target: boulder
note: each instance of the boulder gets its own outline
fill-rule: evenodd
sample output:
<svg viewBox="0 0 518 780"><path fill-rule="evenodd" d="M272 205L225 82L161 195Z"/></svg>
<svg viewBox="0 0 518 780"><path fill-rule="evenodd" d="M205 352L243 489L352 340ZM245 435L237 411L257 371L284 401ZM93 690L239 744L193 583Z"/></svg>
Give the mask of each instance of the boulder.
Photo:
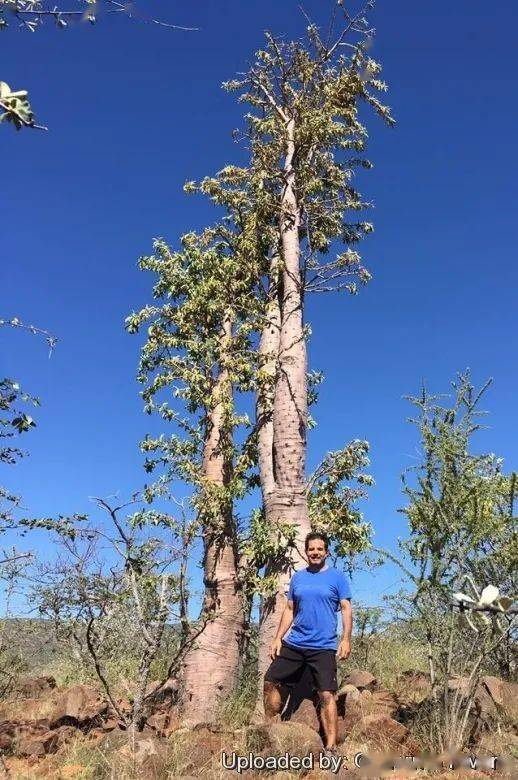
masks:
<svg viewBox="0 0 518 780"><path fill-rule="evenodd" d="M367 689L372 691L376 687L377 681L375 677L370 672L362 670L354 670L346 676L343 683L347 685L352 685L359 690Z"/></svg>
<svg viewBox="0 0 518 780"><path fill-rule="evenodd" d="M57 731L49 731L38 735L30 735L22 738L17 742L15 751L17 756L44 756L45 754L54 753L57 751L59 744L59 735Z"/></svg>
<svg viewBox="0 0 518 780"><path fill-rule="evenodd" d="M285 721L252 727L248 730L247 739L252 751L256 750L267 755L274 755L288 753L299 756L303 756L309 753L319 753L323 748L322 740L317 732L312 728L302 723L296 723Z"/></svg>
<svg viewBox="0 0 518 780"><path fill-rule="evenodd" d="M289 716L289 722L303 724L308 726L318 732L320 732L321 726L319 715L320 706L319 705L318 700L312 701L304 699L293 713Z"/></svg>
<svg viewBox="0 0 518 780"><path fill-rule="evenodd" d="M478 684L475 694L475 705L478 717L490 728L498 719L498 709L492 697L485 686L481 683Z"/></svg>
<svg viewBox="0 0 518 780"><path fill-rule="evenodd" d="M17 684L14 692L21 697L34 699L39 698L45 693L55 688L56 688L56 680L51 676L40 676L36 677L32 677L22 678Z"/></svg>
<svg viewBox="0 0 518 780"><path fill-rule="evenodd" d="M356 713L362 712L359 708L359 702L361 694L357 688L351 684L346 683L340 688L335 697L337 703L338 717L344 719L346 715L352 711Z"/></svg>
<svg viewBox="0 0 518 780"><path fill-rule="evenodd" d="M210 766L214 756L220 757L221 751L225 749L225 744L228 740L228 732L219 731L208 724L198 724L193 730L189 732L189 740L188 761L185 767L186 774L192 773L199 776L201 770Z"/></svg>
<svg viewBox="0 0 518 780"><path fill-rule="evenodd" d="M409 732L405 726L392 718L385 715L372 714L364 717L360 725L360 732L362 736L375 746L384 750L394 750L405 741Z"/></svg>
<svg viewBox="0 0 518 780"><path fill-rule="evenodd" d="M448 691L453 692L459 692L459 696L467 696L469 692L470 682L468 677L456 675L448 680Z"/></svg>
<svg viewBox="0 0 518 780"><path fill-rule="evenodd" d="M432 688L429 675L421 671L413 670L407 670L398 675L395 686L397 699L398 703L403 707L411 707L422 702L430 696Z"/></svg>
<svg viewBox="0 0 518 780"><path fill-rule="evenodd" d="M480 683L487 691L498 710L503 716L511 722L518 720L518 684L506 681L496 677L487 675L482 677Z"/></svg>
<svg viewBox="0 0 518 780"><path fill-rule="evenodd" d="M497 677L486 675L481 678L480 682L487 690L495 704L499 706L504 706L505 694L505 682L501 679Z"/></svg>
<svg viewBox="0 0 518 780"><path fill-rule="evenodd" d="M350 736L358 730L358 724L361 723L363 715L361 709L358 704L354 703L346 709L344 716L338 718L337 739L337 744L341 744L347 740Z"/></svg>
<svg viewBox="0 0 518 780"><path fill-rule="evenodd" d="M166 775L167 770L168 754L167 745L156 738L147 734L138 733L132 738L127 738L126 743L116 751L112 758L113 765L121 765L142 780L155 780Z"/></svg>
<svg viewBox="0 0 518 780"><path fill-rule="evenodd" d="M165 701L170 701L176 698L179 689L178 680L171 678L164 683L158 690L156 690L160 683L160 681L152 681L146 686L145 693L146 696L150 695L153 703L159 703Z"/></svg>
<svg viewBox="0 0 518 780"><path fill-rule="evenodd" d="M108 732L112 731L118 727L120 722L119 718L114 715L109 715L107 718L103 719L102 725L99 729L103 732Z"/></svg>
<svg viewBox="0 0 518 780"><path fill-rule="evenodd" d="M341 696L345 697L349 701L359 700L360 696L360 692L357 687L350 683L344 683L340 688L336 695L337 701Z"/></svg>
<svg viewBox="0 0 518 780"><path fill-rule="evenodd" d="M53 729L63 725L74 725L80 728L86 728L101 724L101 716L107 712L108 706L95 689L85 685L76 685L61 692L56 701L50 719L50 724Z"/></svg>
<svg viewBox="0 0 518 780"><path fill-rule="evenodd" d="M172 710L168 712L157 712L148 717L147 721L147 725L160 736L167 737L179 728L180 720L176 711Z"/></svg>
<svg viewBox="0 0 518 780"><path fill-rule="evenodd" d="M42 742L36 738L27 738L21 740L17 746L15 752L16 757L22 756L26 757L31 756L45 756L45 748Z"/></svg>
<svg viewBox="0 0 518 780"><path fill-rule="evenodd" d="M38 721L12 721L8 723L4 723L2 731L5 737L9 736L11 738L10 751L16 755L20 755L20 746L24 749L33 742L37 741L44 735L48 735L49 729L49 723L47 719L41 719ZM27 753L22 752L21 755L28 755L34 753ZM40 750L35 749L37 753ZM5 739L6 744L8 739Z"/></svg>
<svg viewBox="0 0 518 780"><path fill-rule="evenodd" d="M364 698L367 691L363 691L360 703L365 714L378 714L393 717L397 710L398 706L395 696L391 692L384 688L379 688L371 693L368 699Z"/></svg>

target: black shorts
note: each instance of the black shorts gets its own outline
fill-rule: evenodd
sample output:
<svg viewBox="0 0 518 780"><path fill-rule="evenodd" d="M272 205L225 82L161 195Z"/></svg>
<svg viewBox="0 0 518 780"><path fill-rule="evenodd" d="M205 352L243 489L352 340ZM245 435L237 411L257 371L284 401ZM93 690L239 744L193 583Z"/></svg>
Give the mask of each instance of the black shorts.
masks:
<svg viewBox="0 0 518 780"><path fill-rule="evenodd" d="M283 642L280 652L272 662L265 675L265 681L276 683L295 683L299 681L306 666L310 669L316 690L336 692L338 688L337 681L337 666L335 650L322 649L296 648Z"/></svg>

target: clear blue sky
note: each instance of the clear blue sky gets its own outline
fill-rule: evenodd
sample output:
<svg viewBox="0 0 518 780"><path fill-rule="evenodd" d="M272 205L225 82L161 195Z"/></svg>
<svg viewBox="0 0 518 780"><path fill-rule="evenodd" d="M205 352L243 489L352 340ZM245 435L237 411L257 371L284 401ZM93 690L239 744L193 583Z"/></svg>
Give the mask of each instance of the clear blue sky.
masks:
<svg viewBox="0 0 518 780"><path fill-rule="evenodd" d="M10 29L0 37L0 77L14 88L29 88L38 121L49 126L49 132L16 132L9 125L0 129L2 210L1 317L17 317L52 331L60 342L50 361L43 343L20 332L0 331L1 372L15 377L42 400L37 429L24 439L31 456L15 468L3 469L2 482L22 493L30 514L47 515L91 510L87 496L131 493L145 480L137 444L151 424L142 411L135 377L139 341L123 332L124 316L150 300L151 278L136 269L137 256L150 250L152 238L163 235L173 244L182 233L214 219L210 205L182 193L183 181L208 175L243 154L231 140L231 130L239 125L241 108L219 85L246 67L267 28L288 38L302 34L305 24L296 0L157 3L150 4L164 19L201 28L195 34L135 24L119 17L61 32L50 26L34 35ZM517 467L516 418L516 313L518 222L516 214L518 179L516 147L518 50L516 46L517 7L514 2L380 0L372 18L378 30L373 55L382 62L397 127L389 131L373 115L369 120L374 170L361 176L360 190L375 203L375 233L362 247L374 281L357 297L313 297L306 312L314 330L310 350L311 365L327 374L317 412L319 427L310 435L310 465L354 437L369 439L376 485L363 509L375 527L376 544L392 548L405 532L399 474L415 461L417 440L402 396L417 390L424 379L434 391L445 391L457 371L469 366L477 383L495 377L488 399L490 429L479 435L479 447L503 455L508 468ZM357 598L371 603L394 586L400 575L389 567L373 575L359 575L354 586ZM318 22L326 19L331 2L308 0L304 7Z"/></svg>

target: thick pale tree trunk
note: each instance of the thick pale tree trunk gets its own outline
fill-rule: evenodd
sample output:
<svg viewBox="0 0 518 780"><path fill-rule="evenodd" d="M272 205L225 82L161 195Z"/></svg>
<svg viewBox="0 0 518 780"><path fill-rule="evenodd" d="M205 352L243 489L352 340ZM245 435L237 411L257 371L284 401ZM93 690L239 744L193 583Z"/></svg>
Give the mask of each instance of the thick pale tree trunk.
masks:
<svg viewBox="0 0 518 780"><path fill-rule="evenodd" d="M284 187L282 195L279 228L281 252L278 279L273 273L269 311L269 319L262 333L260 351L277 356L268 368L274 374L273 401L265 397L258 402L258 411L270 402L272 406L271 416L262 424L259 414L259 461L264 507L268 524L273 527L279 522L292 524L296 529L296 551L292 556L295 568L301 568L305 563L303 541L310 529L306 492L307 366L306 345L303 328L303 287L300 268L299 211L295 188L294 156L295 152L294 121L290 119L287 125L287 144L284 168ZM269 647L277 629L292 571L288 566L272 564L265 573L275 575L278 583L276 597L264 599L261 608L259 640L259 668L260 682L270 662ZM261 712L261 690L256 712Z"/></svg>
<svg viewBox="0 0 518 780"><path fill-rule="evenodd" d="M204 532L204 601L200 621L207 621L192 650L187 653L183 669L182 692L184 723L191 726L197 723L214 721L221 702L235 688L239 669L241 640L244 623L243 601L238 582L236 532L231 503L222 502L221 516L215 528L210 523ZM203 470L208 490L229 485L232 465L225 454L231 434L226 423L224 406L232 399L232 389L227 370L223 364L214 389L216 403L210 414L208 433L204 448ZM230 321L227 321L222 333L223 354L232 337Z"/></svg>

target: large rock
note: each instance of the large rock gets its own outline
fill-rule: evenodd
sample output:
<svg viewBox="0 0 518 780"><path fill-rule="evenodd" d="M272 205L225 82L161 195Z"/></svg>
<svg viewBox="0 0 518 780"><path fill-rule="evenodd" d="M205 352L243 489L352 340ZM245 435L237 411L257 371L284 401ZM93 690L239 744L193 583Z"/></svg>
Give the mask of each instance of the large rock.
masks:
<svg viewBox="0 0 518 780"><path fill-rule="evenodd" d="M260 752L265 755L279 755L287 752L294 755L303 756L311 752L318 754L323 748L322 740L317 732L312 728L302 723L296 723L285 721L251 727L247 734L247 741L252 752Z"/></svg>
<svg viewBox="0 0 518 780"><path fill-rule="evenodd" d="M37 677L32 677L22 678L17 684L14 692L23 698L37 699L47 692L56 688L56 680L51 676L41 676Z"/></svg>
<svg viewBox="0 0 518 780"><path fill-rule="evenodd" d="M480 718L489 726L493 723L498 720L498 709L493 699L485 685L479 682L475 694L475 704L477 712Z"/></svg>
<svg viewBox="0 0 518 780"><path fill-rule="evenodd" d="M179 688L178 681L173 678L167 680L164 684L157 689L160 684L160 681L152 681L146 686L145 693L146 696L150 696L151 701L154 703L159 703L165 701L175 700L177 696Z"/></svg>
<svg viewBox="0 0 518 780"><path fill-rule="evenodd" d="M156 732L158 736L169 737L180 725L180 720L176 711L172 710L166 712L156 712L147 718L147 725Z"/></svg>
<svg viewBox="0 0 518 780"><path fill-rule="evenodd" d="M221 755L221 751L226 749L231 733L208 724L199 724L191 731L184 730L188 735L189 742L187 762L184 770L186 774L194 774L198 776L203 768L207 769L215 757L218 764Z"/></svg>
<svg viewBox="0 0 518 780"><path fill-rule="evenodd" d="M382 725L385 731L395 730L392 724L397 722L394 718L398 709L398 704L395 698L387 689L379 688L373 691L366 689L359 690L347 682L340 690L337 697L338 721L338 728L337 743L341 744L350 737L364 736L366 729L369 734L373 731L372 723L378 722ZM386 742L395 743L395 739L390 735L386 738ZM403 725L397 723L402 726L401 735L406 734L407 730Z"/></svg>
<svg viewBox="0 0 518 780"><path fill-rule="evenodd" d="M354 670L346 676L343 683L347 685L352 685L359 690L367 689L372 691L376 687L377 681L375 677L370 672L362 670Z"/></svg>
<svg viewBox="0 0 518 780"><path fill-rule="evenodd" d="M34 756L43 757L46 752L45 747L42 740L38 739L37 737L21 739L16 748L15 755L18 757L23 757Z"/></svg>
<svg viewBox="0 0 518 780"><path fill-rule="evenodd" d="M495 704L502 707L504 705L505 695L505 682L501 679L497 677L486 675L481 678L480 682L487 690Z"/></svg>
<svg viewBox="0 0 518 780"><path fill-rule="evenodd" d="M37 735L28 736L20 739L16 746L16 756L44 756L45 754L54 753L57 751L59 744L59 735L57 731L50 731Z"/></svg>
<svg viewBox="0 0 518 780"><path fill-rule="evenodd" d="M38 721L27 721L13 720L0 723L0 747L5 754L19 754L20 746L24 750L31 742L39 740L41 736L49 731L49 723L47 719L41 719Z"/></svg>
<svg viewBox="0 0 518 780"><path fill-rule="evenodd" d="M470 681L468 677L456 675L448 680L448 691L454 693L458 692L458 695L463 697L468 696L470 687Z"/></svg>
<svg viewBox="0 0 518 780"><path fill-rule="evenodd" d="M492 700L504 717L511 722L518 720L518 684L509 682L493 676L483 676L480 682L490 695Z"/></svg>
<svg viewBox="0 0 518 780"><path fill-rule="evenodd" d="M385 715L389 717L393 717L398 707L395 697L386 689L380 688L372 692L367 690L360 691L359 703L364 716L371 715Z"/></svg>
<svg viewBox="0 0 518 780"><path fill-rule="evenodd" d="M340 688L335 697L337 704L338 716L342 718L345 717L346 711L359 704L361 693L354 685L347 683Z"/></svg>
<svg viewBox="0 0 518 780"><path fill-rule="evenodd" d="M422 702L430 696L432 688L429 675L424 672L415 670L406 670L397 676L395 689L398 702L403 707L411 707Z"/></svg>
<svg viewBox="0 0 518 780"><path fill-rule="evenodd" d="M338 699L342 696L348 697L348 700L356 700L360 698L360 692L357 687L350 683L344 683L337 692L336 697Z"/></svg>
<svg viewBox="0 0 518 780"><path fill-rule="evenodd" d="M121 767L136 776L141 780L157 780L167 774L168 752L167 744L148 734L137 733L133 739L129 738L126 743L116 751L112 758L113 765Z"/></svg>
<svg viewBox="0 0 518 780"><path fill-rule="evenodd" d="M356 701L347 706L344 715L338 719L337 739L337 743L341 744L356 733L363 718L363 714L360 706Z"/></svg>
<svg viewBox="0 0 518 780"><path fill-rule="evenodd" d="M13 746L15 738L15 730L13 725L11 721L4 721L0 723L0 751L4 754L9 754Z"/></svg>
<svg viewBox="0 0 518 780"><path fill-rule="evenodd" d="M62 725L73 725L79 728L88 728L97 725L101 725L102 716L107 712L108 706L95 689L85 685L76 685L61 692L56 701L50 719L51 728L56 728Z"/></svg>
<svg viewBox="0 0 518 780"><path fill-rule="evenodd" d="M320 732L321 726L319 715L320 709L318 700L311 701L305 698L300 704L294 713L291 714L289 718L289 722L303 724L313 729L317 732Z"/></svg>
<svg viewBox="0 0 518 780"><path fill-rule="evenodd" d="M404 725L385 715L379 715L373 714L364 717L360 725L360 732L363 737L376 747L385 750L394 750L405 741L408 734L408 730Z"/></svg>

